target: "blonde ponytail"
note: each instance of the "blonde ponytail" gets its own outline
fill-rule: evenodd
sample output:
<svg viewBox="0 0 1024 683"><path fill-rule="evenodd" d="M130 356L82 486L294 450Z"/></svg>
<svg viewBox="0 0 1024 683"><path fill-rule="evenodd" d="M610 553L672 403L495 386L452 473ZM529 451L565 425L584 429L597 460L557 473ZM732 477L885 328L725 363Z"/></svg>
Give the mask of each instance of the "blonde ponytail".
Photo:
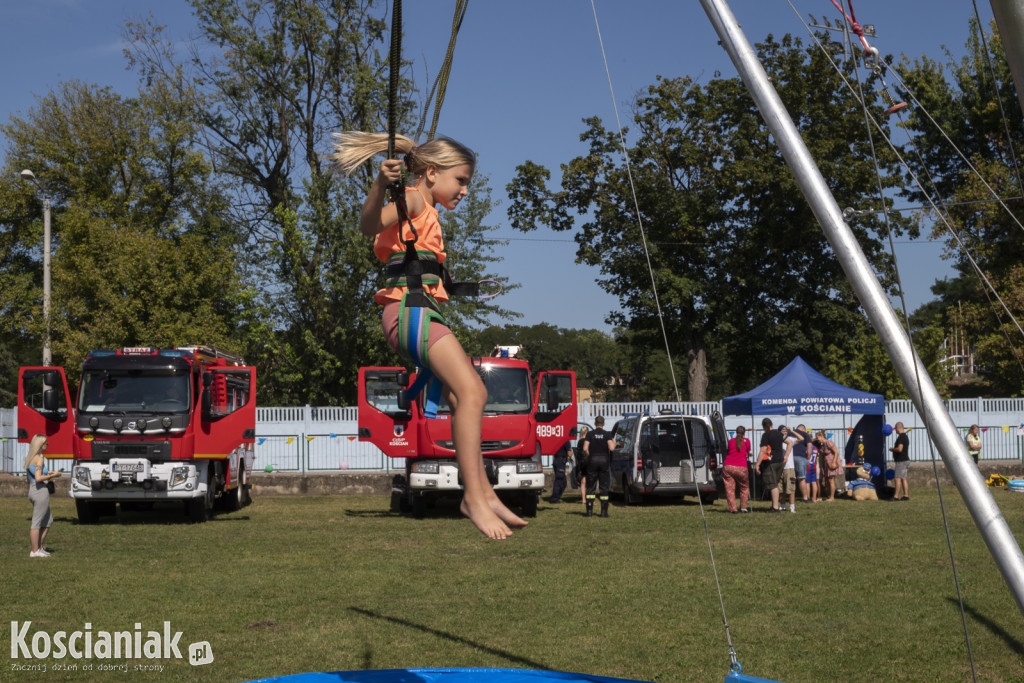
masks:
<svg viewBox="0 0 1024 683"><path fill-rule="evenodd" d="M467 163L475 169L476 155L472 150L451 138L440 137L418 146L408 137L397 135L395 139L395 152L405 156L405 164L414 176L422 176L431 164L442 170ZM387 134L347 131L334 134L334 152L327 156L343 174L349 175L362 164L377 154L386 153L388 148L388 138Z"/></svg>

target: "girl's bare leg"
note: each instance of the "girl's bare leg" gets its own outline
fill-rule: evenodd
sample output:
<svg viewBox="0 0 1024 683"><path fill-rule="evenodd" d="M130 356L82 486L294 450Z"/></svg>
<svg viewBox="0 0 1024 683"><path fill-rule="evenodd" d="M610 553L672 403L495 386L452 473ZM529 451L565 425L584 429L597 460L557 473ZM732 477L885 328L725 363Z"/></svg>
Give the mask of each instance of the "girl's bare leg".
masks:
<svg viewBox="0 0 1024 683"><path fill-rule="evenodd" d="M482 414L486 401L486 388L454 335L446 335L430 348L431 370L444 383L446 397L453 409L451 423L457 461L463 477L464 495L460 509L487 537L498 540L511 536L510 522L515 526L521 526L515 520L524 523L501 503L487 480L483 465L480 447Z"/></svg>
<svg viewBox="0 0 1024 683"><path fill-rule="evenodd" d="M41 546L40 539L40 529L36 529L32 528L34 529L30 529L30 535L31 551L35 552L39 550Z"/></svg>

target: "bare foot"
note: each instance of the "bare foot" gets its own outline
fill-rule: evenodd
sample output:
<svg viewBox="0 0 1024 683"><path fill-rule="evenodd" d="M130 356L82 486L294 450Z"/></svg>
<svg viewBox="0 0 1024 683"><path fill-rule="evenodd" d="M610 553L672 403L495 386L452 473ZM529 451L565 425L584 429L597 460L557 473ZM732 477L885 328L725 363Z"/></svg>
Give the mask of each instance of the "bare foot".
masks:
<svg viewBox="0 0 1024 683"><path fill-rule="evenodd" d="M464 498L460 505L460 510L464 516L468 517L483 534L493 540L504 540L513 533L485 501L478 504L471 504Z"/></svg>
<svg viewBox="0 0 1024 683"><path fill-rule="evenodd" d="M492 490L486 497L488 505L495 514L511 528L523 528L529 524L506 507L499 497Z"/></svg>

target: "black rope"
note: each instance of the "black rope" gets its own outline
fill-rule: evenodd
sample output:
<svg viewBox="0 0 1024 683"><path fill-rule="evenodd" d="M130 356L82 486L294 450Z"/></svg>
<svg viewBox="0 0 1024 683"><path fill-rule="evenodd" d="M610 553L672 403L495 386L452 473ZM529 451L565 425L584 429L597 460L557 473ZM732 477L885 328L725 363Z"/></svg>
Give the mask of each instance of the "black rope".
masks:
<svg viewBox="0 0 1024 683"><path fill-rule="evenodd" d="M401 0L394 0L393 4L390 48L388 106L388 144L387 155L389 159L395 159L395 144L397 133L398 111L399 105L398 101L401 65L402 9ZM409 219L408 214L403 183L401 177L389 186L390 199L396 205L399 221L399 238L403 235L402 226L407 223L412 234L411 240L401 240L411 250L418 238L415 228Z"/></svg>
<svg viewBox="0 0 1024 683"><path fill-rule="evenodd" d="M395 140L397 132L398 106L398 94L401 64L401 35L402 31L401 10L401 0L394 0L393 5L390 47L388 119L388 146L387 155L389 159L395 158L394 153Z"/></svg>

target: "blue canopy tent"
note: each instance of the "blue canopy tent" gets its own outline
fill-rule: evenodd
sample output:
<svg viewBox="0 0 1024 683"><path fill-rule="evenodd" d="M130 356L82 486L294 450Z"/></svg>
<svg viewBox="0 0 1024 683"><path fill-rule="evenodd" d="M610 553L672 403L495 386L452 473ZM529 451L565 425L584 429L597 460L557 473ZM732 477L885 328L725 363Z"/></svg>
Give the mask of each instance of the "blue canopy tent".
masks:
<svg viewBox="0 0 1024 683"><path fill-rule="evenodd" d="M849 463L857 461L859 444L864 444L864 458L869 470L874 466L878 466L880 475L872 478L880 491L885 485L885 463L884 440L882 433L884 408L884 396L850 388L831 380L815 370L798 355L791 363L773 377L757 387L745 393L722 399L722 411L723 415L790 415L794 416L813 415L846 415L859 414L863 416L854 428L847 445L845 461Z"/></svg>
<svg viewBox="0 0 1024 683"><path fill-rule="evenodd" d="M798 415L847 414L884 415L884 396L849 388L826 377L815 370L798 355L794 360L775 376L748 392L722 399L722 411L724 415Z"/></svg>

